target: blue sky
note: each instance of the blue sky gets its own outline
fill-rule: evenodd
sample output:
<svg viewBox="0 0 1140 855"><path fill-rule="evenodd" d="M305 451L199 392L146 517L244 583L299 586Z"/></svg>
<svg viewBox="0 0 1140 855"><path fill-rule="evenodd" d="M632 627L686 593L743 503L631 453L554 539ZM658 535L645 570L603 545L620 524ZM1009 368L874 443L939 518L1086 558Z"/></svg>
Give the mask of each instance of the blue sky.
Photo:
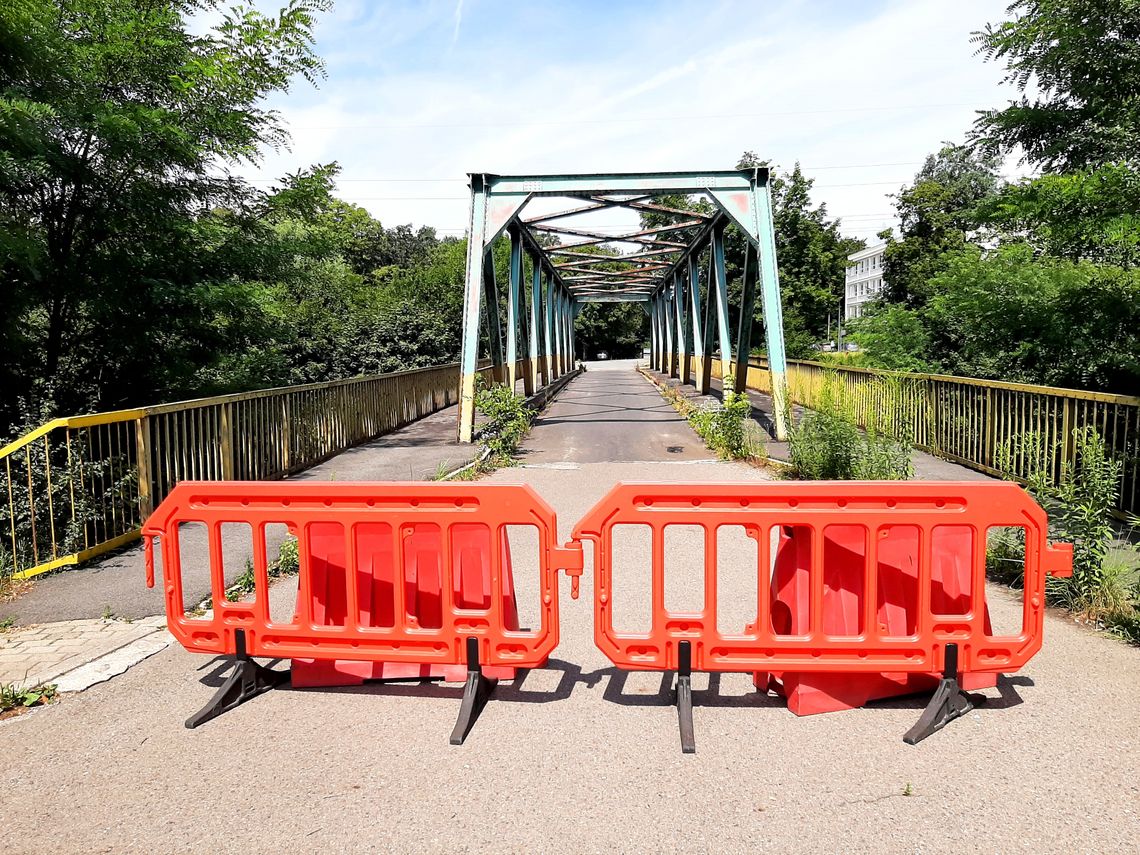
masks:
<svg viewBox="0 0 1140 855"><path fill-rule="evenodd" d="M300 80L289 93L272 99L293 135L291 150L268 153L257 167L240 170L262 183L308 164L336 160L343 167L338 194L369 209L387 225L424 224L458 235L467 221L466 172L521 173L731 168L745 149L789 167L798 159L817 182L815 197L843 219L845 233L862 238L893 222L890 193L906 182L940 141L962 139L977 109L1003 105L1014 93L1000 85L1002 69L975 56L969 33L1003 17L1006 0L911 0L739 2L496 2L480 0L417 3L340 0L317 30L317 50L327 61L328 77L317 90Z"/></svg>

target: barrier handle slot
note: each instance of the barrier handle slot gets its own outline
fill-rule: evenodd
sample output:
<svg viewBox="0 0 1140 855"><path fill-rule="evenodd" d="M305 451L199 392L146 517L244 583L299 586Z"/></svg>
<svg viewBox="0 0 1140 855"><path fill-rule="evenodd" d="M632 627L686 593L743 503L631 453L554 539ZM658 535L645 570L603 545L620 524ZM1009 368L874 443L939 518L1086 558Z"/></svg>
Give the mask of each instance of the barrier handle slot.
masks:
<svg viewBox="0 0 1140 855"><path fill-rule="evenodd" d="M153 535L144 535L145 573L145 579L147 588L153 588L155 584L153 538Z"/></svg>

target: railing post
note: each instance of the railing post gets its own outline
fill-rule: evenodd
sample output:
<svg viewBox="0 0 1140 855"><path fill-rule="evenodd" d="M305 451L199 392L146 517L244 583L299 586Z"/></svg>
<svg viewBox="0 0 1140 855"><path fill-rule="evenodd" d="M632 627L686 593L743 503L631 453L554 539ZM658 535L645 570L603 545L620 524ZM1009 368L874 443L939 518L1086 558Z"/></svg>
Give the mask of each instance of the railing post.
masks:
<svg viewBox="0 0 1140 855"><path fill-rule="evenodd" d="M288 472L291 467L291 428L289 400L288 395L282 395L281 400L282 436L282 456L281 460L283 472Z"/></svg>
<svg viewBox="0 0 1140 855"><path fill-rule="evenodd" d="M992 469L995 461L995 419L993 395L993 387L986 387L986 394L985 445L982 455L984 464Z"/></svg>
<svg viewBox="0 0 1140 855"><path fill-rule="evenodd" d="M234 480L233 426L232 421L232 405L227 402L221 405L220 419L222 480Z"/></svg>
<svg viewBox="0 0 1140 855"><path fill-rule="evenodd" d="M140 516L145 519L150 516L154 508L154 499L152 491L150 424L149 416L145 415L135 420L136 448L136 463L138 482Z"/></svg>
<svg viewBox="0 0 1140 855"><path fill-rule="evenodd" d="M934 382L928 379L924 382L926 386L926 399L928 423L928 450L932 453L937 453L940 447L939 426L937 399Z"/></svg>
<svg viewBox="0 0 1140 855"><path fill-rule="evenodd" d="M1071 464L1075 457L1075 443L1074 432L1077 428L1076 405L1076 398L1066 397L1063 414L1062 433L1062 472L1066 463Z"/></svg>

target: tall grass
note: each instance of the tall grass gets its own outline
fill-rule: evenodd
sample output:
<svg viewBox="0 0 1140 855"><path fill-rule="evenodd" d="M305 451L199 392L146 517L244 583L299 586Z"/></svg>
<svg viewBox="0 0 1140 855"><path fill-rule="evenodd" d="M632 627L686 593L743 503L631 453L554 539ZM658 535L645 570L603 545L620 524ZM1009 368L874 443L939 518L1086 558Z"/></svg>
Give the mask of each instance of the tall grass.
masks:
<svg viewBox="0 0 1140 855"><path fill-rule="evenodd" d="M1116 633L1136 643L1140 643L1140 590L1135 569L1140 557L1135 547L1125 544L1112 554L1118 531L1112 514L1118 500L1122 463L1109 453L1100 434L1089 426L1072 431L1074 453L1072 461L1063 463L1059 478L1054 482L1054 473L1041 466L1027 478L1027 489L1049 514L1050 538L1074 544L1072 578L1048 580L1046 594L1049 602L1067 609L1086 621ZM1054 460L1054 455L1040 434L1027 432L998 447L997 464L1000 471L1012 472L1014 460ZM1024 542L1005 540L992 544L986 559L992 575L1002 581L1017 585L1024 559Z"/></svg>
<svg viewBox="0 0 1140 855"><path fill-rule="evenodd" d="M789 451L793 477L809 480L906 480L914 475L911 460L912 446L908 438L896 435L900 410L898 406L866 407L865 398L856 398L834 374L827 374L812 396L813 407L796 424L789 414ZM876 397L896 397L900 403L904 398L894 378L879 378L882 388Z"/></svg>

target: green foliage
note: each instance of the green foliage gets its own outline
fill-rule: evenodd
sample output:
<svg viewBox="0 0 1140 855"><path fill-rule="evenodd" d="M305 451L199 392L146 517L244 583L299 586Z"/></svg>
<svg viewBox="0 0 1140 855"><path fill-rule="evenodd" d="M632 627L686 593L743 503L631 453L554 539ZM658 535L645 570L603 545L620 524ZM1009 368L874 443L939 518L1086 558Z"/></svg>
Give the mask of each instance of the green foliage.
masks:
<svg viewBox="0 0 1140 855"><path fill-rule="evenodd" d="M296 574L299 570L299 558L297 537L288 537L281 543L277 560L269 564L267 568L267 574L271 584L274 579ZM225 596L228 601L235 603L256 590L255 571L252 561L247 560L243 573L226 589Z"/></svg>
<svg viewBox="0 0 1140 855"><path fill-rule="evenodd" d="M599 352L605 351L612 358L639 357L649 336L649 319L641 304L632 302L613 303L586 303L575 319L575 331L580 355L584 354L587 359L594 359Z"/></svg>
<svg viewBox="0 0 1140 855"><path fill-rule="evenodd" d="M856 403L845 396L844 387L835 377L828 377L824 382L812 411L808 412L796 423L789 417L789 452L792 476L807 480L905 480L912 477L911 444L907 439L891 437L889 430L895 420L906 422L905 408L888 399L901 393L889 385L878 391L879 406L872 412L859 412ZM867 427L862 432L856 425L859 420Z"/></svg>
<svg viewBox="0 0 1140 855"><path fill-rule="evenodd" d="M1007 186L980 209L982 223L1013 239L1025 241L1039 254L1067 259L1074 262L1085 260L1134 269L1140 262L1140 185L1140 172L1123 164L1109 164L1062 175L1046 175Z"/></svg>
<svg viewBox="0 0 1140 855"><path fill-rule="evenodd" d="M937 154L929 156L909 187L904 187L895 198L900 222L900 239L889 241L884 256L884 300L914 308L923 306L928 298L928 282L945 267L945 253L961 250L967 243L967 232L975 225L977 206L997 192L1000 182L997 172L1001 161L995 157L981 155L963 146L946 143Z"/></svg>
<svg viewBox="0 0 1140 855"><path fill-rule="evenodd" d="M810 412L789 430L789 448L792 470L797 477L807 480L850 480L855 478L856 466L861 444L861 437L856 427L834 413L820 412Z"/></svg>
<svg viewBox="0 0 1140 855"><path fill-rule="evenodd" d="M1046 471L1035 473L1029 482L1029 488L1050 514L1051 533L1059 540L1070 542L1074 545L1073 575L1064 587L1073 594L1070 606L1094 598L1105 580L1105 560L1114 535L1111 513L1116 508L1122 464L1108 455L1103 440L1095 429L1087 427L1074 431L1074 460L1064 464L1059 482L1054 484Z"/></svg>
<svg viewBox="0 0 1140 855"><path fill-rule="evenodd" d="M1136 585L1136 562L1140 558L1131 547L1124 555L1110 555L1116 535L1113 513L1117 503L1122 464L1108 453L1103 440L1095 429L1086 427L1073 431L1074 459L1063 464L1060 479L1055 482L1048 468L1037 468L1029 474L1027 488L1049 514L1050 539L1073 544L1073 577L1047 579L1047 600L1136 641L1140 641L1140 590ZM986 562L992 574L1001 581L1021 585L1025 551L1023 531L1006 536L990 544ZM1050 461L1059 450L1038 433L1025 433L1000 447L996 464L1005 473L1013 472L1017 461Z"/></svg>
<svg viewBox="0 0 1140 855"><path fill-rule="evenodd" d="M930 338L919 314L900 305L894 304L871 303L866 306L864 316L846 321L850 338L861 346L867 366L890 370L910 372L930 372L933 367L930 362L931 347Z"/></svg>
<svg viewBox="0 0 1140 855"><path fill-rule="evenodd" d="M1140 5L1134 0L1016 0L1007 8L1013 19L986 27L974 37L985 57L1006 64L1006 81L1030 92L1004 109L985 112L975 124L974 139L989 150L1007 152L1022 149L1026 159L1047 169L1065 171L1125 160L1135 161L1140 150L1140 101L1134 95L1140 88Z"/></svg>
<svg viewBox="0 0 1140 855"><path fill-rule="evenodd" d="M862 437L855 463L855 480L906 480L913 477L912 446L908 441L900 440L868 430Z"/></svg>
<svg viewBox="0 0 1140 855"><path fill-rule="evenodd" d="M0 274L6 282L1 345L4 387L27 395L35 378L58 378L57 403L69 410L94 402L114 403L133 392L149 397L172 381L185 380L195 364L228 338L214 322L218 311L242 317L251 303L250 294L223 269L203 276L208 236L196 226L197 215L224 206L246 218L258 194L224 172L227 165L256 159L263 147L279 146L286 139L278 114L260 105L265 96L287 90L292 77L319 78L323 67L311 49L315 14L326 6L323 0L292 0L274 17L245 6L222 12L214 30L192 36L186 16L219 13L220 3L209 0L192 5L172 0L17 0L0 10L0 183L0 241L14 251L0 256Z"/></svg>
<svg viewBox="0 0 1140 855"><path fill-rule="evenodd" d="M20 708L27 708L51 703L56 698L56 686L52 684L42 684L32 687L22 687L12 683L0 684L0 713Z"/></svg>
<svg viewBox="0 0 1140 855"><path fill-rule="evenodd" d="M751 417L752 406L746 393L725 392L723 402L718 406L694 408L690 406L687 418L690 425L712 450L724 459L747 459L767 456L763 444L756 432L749 429L753 424Z"/></svg>
<svg viewBox="0 0 1140 855"><path fill-rule="evenodd" d="M481 382L476 398L476 409L487 418L480 428L479 439L483 447L490 451L490 459L493 465L510 465L521 441L528 430L533 419L533 411L526 406L524 397L513 392L508 386L501 384L485 385Z"/></svg>
<svg viewBox="0 0 1140 855"><path fill-rule="evenodd" d="M777 261L779 269L786 351L790 358L812 358L817 344L825 337L829 314L836 312L843 303L847 255L865 247L865 242L841 236L839 220L829 217L826 204L813 205L810 192L815 180L805 177L797 161L790 173L774 170L771 185ZM738 282L743 269L744 237L733 227L726 232L726 267L730 283ZM763 342L762 302L758 299L755 309L753 343ZM752 152L744 152L736 168L768 165ZM729 304L739 306L739 284L735 284Z"/></svg>
<svg viewBox="0 0 1140 855"><path fill-rule="evenodd" d="M974 247L946 256L944 270L929 284L933 295L922 320L934 339L933 355L955 374L1079 388L1125 391L1140 381L1140 271L1039 256L1026 244L1011 243L989 253Z"/></svg>
<svg viewBox="0 0 1140 855"><path fill-rule="evenodd" d="M0 278L0 388L0 434L20 420L14 401L25 398L50 415L403 369L449 361L458 351L465 245L459 240L438 240L431 228L384 227L364 210L333 197L336 163L298 170L268 192L256 190L229 170L287 141L278 114L264 105L265 98L286 91L297 76L313 83L323 70L312 49L313 27L327 0L291 0L273 16L243 4L226 12L219 0L185 3L174 0L18 0L0 7ZM208 19L219 21L213 29L191 33Z"/></svg>
<svg viewBox="0 0 1140 855"><path fill-rule="evenodd" d="M270 567L272 575L279 576L293 575L299 572L299 564L298 541L294 536L284 539L279 549L278 560Z"/></svg>

